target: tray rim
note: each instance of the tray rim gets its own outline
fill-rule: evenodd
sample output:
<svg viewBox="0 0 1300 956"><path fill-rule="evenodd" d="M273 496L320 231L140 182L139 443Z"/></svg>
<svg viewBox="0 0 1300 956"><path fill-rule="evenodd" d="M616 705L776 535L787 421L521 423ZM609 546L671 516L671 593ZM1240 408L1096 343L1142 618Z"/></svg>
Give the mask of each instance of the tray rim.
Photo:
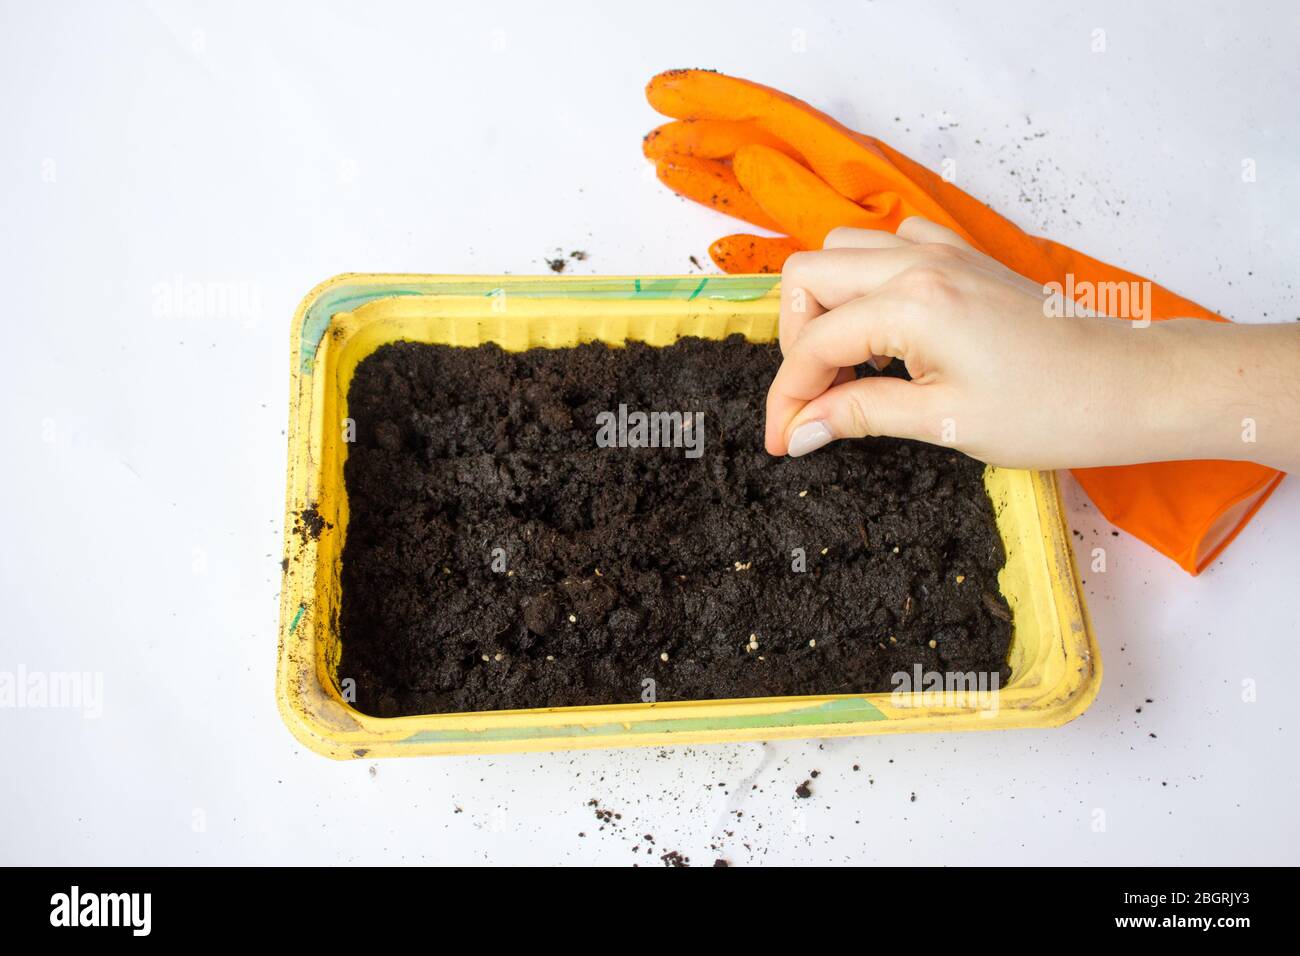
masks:
<svg viewBox="0 0 1300 956"><path fill-rule="evenodd" d="M315 286L295 310L290 337L290 396L284 554L276 686L277 706L288 728L308 749L336 759L670 745L905 732L931 732L1054 727L1078 717L1096 698L1102 675L1101 661L1068 538L1056 474L1027 471L1045 540L1065 664L1056 682L1002 689L997 712L980 714L970 708L890 707L888 694L831 695L626 704L384 718L362 714L343 702L325 677L316 630L329 625L309 613L320 572L315 540L294 535L294 517L314 502L307 482L315 465L310 431L313 410L322 402L326 376L314 375L317 355L331 329L341 342L353 330L335 319L375 301L400 296L475 296L511 288L527 297L722 301L726 308L770 312L779 293L776 275L720 276L497 276L343 273Z"/></svg>

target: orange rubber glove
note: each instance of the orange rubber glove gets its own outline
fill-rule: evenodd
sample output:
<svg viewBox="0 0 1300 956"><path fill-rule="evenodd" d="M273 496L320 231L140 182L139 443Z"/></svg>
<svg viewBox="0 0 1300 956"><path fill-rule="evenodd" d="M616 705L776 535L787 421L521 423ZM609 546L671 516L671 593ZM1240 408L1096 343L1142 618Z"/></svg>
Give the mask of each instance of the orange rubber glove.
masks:
<svg viewBox="0 0 1300 956"><path fill-rule="evenodd" d="M894 231L909 216L920 215L955 230L978 249L1034 282L1095 290L1101 283L1144 282L1142 277L1027 233L953 185L874 138L852 131L794 97L751 82L703 70L671 70L653 78L646 89L650 105L675 120L648 133L642 147L664 183L682 195L766 229L788 234L777 238L745 234L725 236L710 246L710 257L727 273L779 273L787 256L800 249L819 249L831 228L846 226ZM1223 461L1184 461L1073 470L1077 480L1107 519L1159 550L1195 576L1207 567L1242 529L1280 482L1283 472L1257 464ZM1151 283L1150 319L1187 318L1224 321L1220 316Z"/></svg>

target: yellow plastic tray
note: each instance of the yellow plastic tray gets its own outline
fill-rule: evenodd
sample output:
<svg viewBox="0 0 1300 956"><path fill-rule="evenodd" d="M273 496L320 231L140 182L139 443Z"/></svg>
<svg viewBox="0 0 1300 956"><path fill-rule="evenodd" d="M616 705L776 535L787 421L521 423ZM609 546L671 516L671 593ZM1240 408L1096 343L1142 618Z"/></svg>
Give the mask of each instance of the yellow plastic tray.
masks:
<svg viewBox="0 0 1300 956"><path fill-rule="evenodd" d="M293 319L285 558L277 678L278 707L291 732L310 749L335 758L546 750L912 732L1055 726L1080 715L1096 696L1102 665L1080 591L1053 473L988 469L985 476L1008 557L999 584L1012 609L1011 678L990 707L989 697L873 694L673 702L377 718L351 708L338 686L340 557L349 519L342 469L348 447L344 434L349 384L359 361L385 343L400 340L470 346L492 341L509 350L568 346L595 339L615 346L631 338L662 346L688 334L717 340L738 332L755 342L775 339L779 311L776 276L705 277L486 277L353 274L328 280L308 294ZM317 537L295 530L299 513L314 507L328 524Z"/></svg>

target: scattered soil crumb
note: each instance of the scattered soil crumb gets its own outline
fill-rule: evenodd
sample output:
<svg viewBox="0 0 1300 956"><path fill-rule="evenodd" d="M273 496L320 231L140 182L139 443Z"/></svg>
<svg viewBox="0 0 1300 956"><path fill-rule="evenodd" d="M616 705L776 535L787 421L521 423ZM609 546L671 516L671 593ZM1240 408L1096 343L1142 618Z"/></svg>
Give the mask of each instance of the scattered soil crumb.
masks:
<svg viewBox="0 0 1300 956"><path fill-rule="evenodd" d="M570 260L574 262L585 262L589 257L589 252L580 249L569 251L567 258L563 255L562 250L556 249L561 254L554 257L545 257L544 261L552 272L559 274L565 272Z"/></svg>
<svg viewBox="0 0 1300 956"><path fill-rule="evenodd" d="M313 540L318 540L323 531L333 527L332 523L327 522L314 504L297 513L297 518L294 530L305 543L308 539Z"/></svg>

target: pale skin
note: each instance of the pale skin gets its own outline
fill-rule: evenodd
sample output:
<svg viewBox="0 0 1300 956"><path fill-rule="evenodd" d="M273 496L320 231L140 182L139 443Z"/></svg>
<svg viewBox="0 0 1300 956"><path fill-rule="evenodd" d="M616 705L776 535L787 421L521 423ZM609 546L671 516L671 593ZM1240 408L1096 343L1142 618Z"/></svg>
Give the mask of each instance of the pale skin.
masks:
<svg viewBox="0 0 1300 956"><path fill-rule="evenodd" d="M821 251L796 253L784 267L779 332L783 361L768 393L765 444L771 455L803 455L833 440L886 435L948 445L990 464L1017 468L1050 469L1195 459L1249 460L1287 471L1300 469L1300 323L1261 325L1174 319L1138 327L1122 319L1047 316L1043 288L975 250L954 232L918 216L904 221L895 234L850 228L832 230ZM852 367L874 359L879 366L893 357L904 361L913 381L884 377L856 378Z"/></svg>

